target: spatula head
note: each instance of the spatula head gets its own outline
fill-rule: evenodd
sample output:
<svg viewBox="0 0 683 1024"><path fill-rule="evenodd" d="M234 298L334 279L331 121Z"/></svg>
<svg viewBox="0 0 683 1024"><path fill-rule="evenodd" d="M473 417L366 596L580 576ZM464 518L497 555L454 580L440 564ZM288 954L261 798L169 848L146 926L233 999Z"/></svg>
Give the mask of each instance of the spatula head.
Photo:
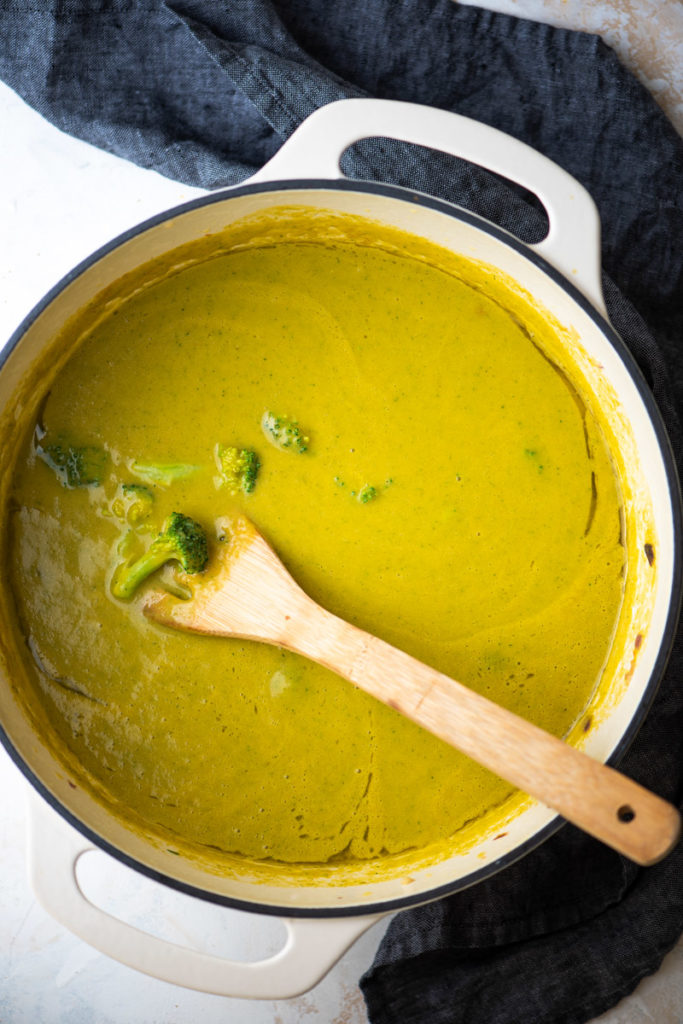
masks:
<svg viewBox="0 0 683 1024"><path fill-rule="evenodd" d="M144 615L165 626L207 634L247 638L278 644L289 631L292 607L305 597L270 546L250 521L243 517L223 517L216 522L218 540L205 573L191 579L192 596L186 601L163 591L152 591L143 606Z"/></svg>

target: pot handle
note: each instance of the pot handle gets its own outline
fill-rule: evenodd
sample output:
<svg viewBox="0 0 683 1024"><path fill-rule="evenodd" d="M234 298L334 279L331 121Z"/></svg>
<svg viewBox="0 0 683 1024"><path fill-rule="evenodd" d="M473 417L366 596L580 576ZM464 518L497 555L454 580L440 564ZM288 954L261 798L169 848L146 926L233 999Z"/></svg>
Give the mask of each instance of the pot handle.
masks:
<svg viewBox="0 0 683 1024"><path fill-rule="evenodd" d="M432 148L469 161L501 175L529 189L541 200L549 218L549 232L543 241L529 246L578 287L601 313L606 314L601 282L600 221L597 208L591 196L580 183L555 163L528 145L497 129L458 114L422 105L392 100L353 98L333 102L319 108L306 118L269 162L249 180L248 184L315 177L341 179L340 159L346 149L360 140L371 137L386 137Z"/></svg>
<svg viewBox="0 0 683 1024"><path fill-rule="evenodd" d="M29 790L28 859L31 883L36 897L46 911L75 935L105 955L160 980L206 993L243 998L266 999L286 999L307 991L319 982L360 935L385 915L371 915L336 918L281 918L288 932L285 946L273 956L257 962L236 962L181 946L151 935L107 913L88 900L79 885L76 870L79 856L98 848L63 819L35 791Z"/></svg>

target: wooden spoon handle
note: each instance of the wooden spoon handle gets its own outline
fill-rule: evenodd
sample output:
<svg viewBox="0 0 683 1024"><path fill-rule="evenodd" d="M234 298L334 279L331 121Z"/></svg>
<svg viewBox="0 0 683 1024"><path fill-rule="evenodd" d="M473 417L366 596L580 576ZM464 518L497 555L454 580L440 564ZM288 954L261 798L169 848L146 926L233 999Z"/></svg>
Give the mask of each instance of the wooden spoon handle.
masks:
<svg viewBox="0 0 683 1024"><path fill-rule="evenodd" d="M552 808L574 824L640 864L653 864L670 852L680 834L680 816L674 807L624 776L446 676L321 608L297 585L262 536L245 520L241 524L228 524L231 540L215 577L202 583L191 601L179 601L163 594L154 596L145 606L145 613L162 624L222 636L238 636L285 647L319 662Z"/></svg>
<svg viewBox="0 0 683 1024"><path fill-rule="evenodd" d="M663 858L674 846L680 834L680 816L676 808L623 775L392 646L331 615L311 602L307 612L305 653L342 676L553 809L574 824L639 864L649 865ZM302 652L304 645L300 634L295 647ZM310 617L318 614L323 617L315 622Z"/></svg>

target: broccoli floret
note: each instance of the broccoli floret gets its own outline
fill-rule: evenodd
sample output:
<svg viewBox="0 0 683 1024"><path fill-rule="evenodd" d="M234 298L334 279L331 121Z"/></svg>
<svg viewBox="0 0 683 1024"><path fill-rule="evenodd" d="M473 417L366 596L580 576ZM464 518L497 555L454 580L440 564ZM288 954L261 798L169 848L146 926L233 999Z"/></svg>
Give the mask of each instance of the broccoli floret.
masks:
<svg viewBox="0 0 683 1024"><path fill-rule="evenodd" d="M162 531L143 555L131 564L123 564L115 571L111 586L112 593L116 598L129 599L145 579L169 560L178 561L186 573L195 574L204 570L208 561L208 550L206 534L202 526L184 514L174 512L166 521Z"/></svg>
<svg viewBox="0 0 683 1024"><path fill-rule="evenodd" d="M109 457L105 450L95 445L78 445L69 443L60 438L53 442L47 442L43 439L36 447L37 454L57 475L63 485L68 488L75 488L85 486L96 486L101 484L106 474Z"/></svg>
<svg viewBox="0 0 683 1024"><path fill-rule="evenodd" d="M262 417L261 424L264 435L273 445L281 450L294 452L302 454L308 450L309 438L302 433L297 421L286 417L278 416L267 410Z"/></svg>
<svg viewBox="0 0 683 1024"><path fill-rule="evenodd" d="M379 495L376 487L366 484L358 491L357 499L360 503L365 504L374 499Z"/></svg>
<svg viewBox="0 0 683 1024"><path fill-rule="evenodd" d="M133 483L126 483L121 486L120 493L114 500L111 507L112 513L118 518L127 522L131 525L136 525L149 517L153 508L155 499L153 492L145 485Z"/></svg>
<svg viewBox="0 0 683 1024"><path fill-rule="evenodd" d="M234 495L241 491L247 494L253 492L260 467L260 462L256 453L252 450L222 445L216 445L215 454L220 476L220 486L225 488Z"/></svg>
<svg viewBox="0 0 683 1024"><path fill-rule="evenodd" d="M369 484L365 484L357 491L353 489L347 492L353 498L362 504L366 504L378 498L384 489L388 488L393 482L390 478L384 481L384 488L375 486ZM341 488L345 488L346 484L339 476L334 476L334 482Z"/></svg>
<svg viewBox="0 0 683 1024"><path fill-rule="evenodd" d="M198 465L181 463L165 464L145 464L134 461L129 466L130 471L137 477L151 485L169 486L178 480L186 478L200 471L202 467Z"/></svg>

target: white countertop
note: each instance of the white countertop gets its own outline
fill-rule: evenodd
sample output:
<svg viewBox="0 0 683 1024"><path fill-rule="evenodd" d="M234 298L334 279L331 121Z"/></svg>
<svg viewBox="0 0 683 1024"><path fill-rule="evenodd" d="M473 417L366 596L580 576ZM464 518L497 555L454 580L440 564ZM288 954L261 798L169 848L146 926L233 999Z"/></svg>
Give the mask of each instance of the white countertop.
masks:
<svg viewBox="0 0 683 1024"><path fill-rule="evenodd" d="M371 962L385 925L378 925L366 933L314 991L292 1000L252 1002L197 993L149 978L100 955L54 922L34 900L25 872L25 781L4 751L0 751L0 1021L4 1024L189 1024L200 1020L205 1024L296 1024L364 1024L367 1020L357 980ZM95 248L141 220L201 193L114 158L55 130L0 83L0 117L4 153L0 166L0 346L46 290ZM591 31L600 31L644 81L683 133L683 6L676 0L491 0L479 6ZM278 923L206 905L152 883L99 853L89 854L86 875L93 892L119 914L174 941L235 956L241 947L264 953L278 947ZM599 1019L602 1024L680 1024L683 1020L683 945L676 947L656 976L645 980L631 997Z"/></svg>

